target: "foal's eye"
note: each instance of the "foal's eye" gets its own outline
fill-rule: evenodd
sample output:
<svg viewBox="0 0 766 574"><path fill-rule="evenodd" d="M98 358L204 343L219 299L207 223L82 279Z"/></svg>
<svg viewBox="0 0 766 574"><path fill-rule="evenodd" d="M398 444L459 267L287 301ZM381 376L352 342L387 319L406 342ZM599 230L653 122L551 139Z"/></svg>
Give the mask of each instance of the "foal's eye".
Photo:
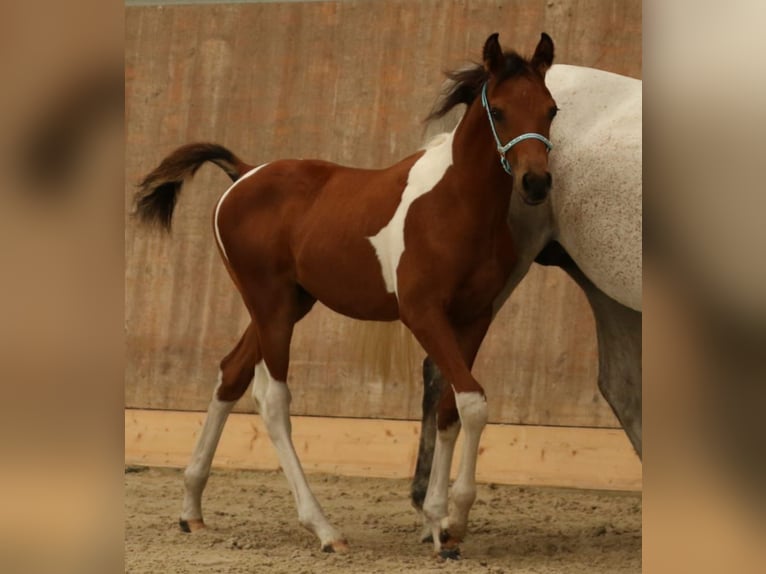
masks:
<svg viewBox="0 0 766 574"><path fill-rule="evenodd" d="M491 108L490 113L493 119L497 121L498 121L502 120L503 116L503 114L501 110L495 107Z"/></svg>

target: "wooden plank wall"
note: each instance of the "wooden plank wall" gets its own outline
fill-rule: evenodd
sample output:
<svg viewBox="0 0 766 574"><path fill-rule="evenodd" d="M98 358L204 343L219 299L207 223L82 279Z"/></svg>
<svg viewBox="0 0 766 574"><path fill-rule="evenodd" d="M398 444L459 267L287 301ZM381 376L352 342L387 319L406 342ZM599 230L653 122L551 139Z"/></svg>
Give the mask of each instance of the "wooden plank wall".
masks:
<svg viewBox="0 0 766 574"><path fill-rule="evenodd" d="M642 466L622 429L588 428L490 424L485 428L477 461L476 478L479 482L617 490L642 490ZM410 478L414 474L417 458L420 423L416 421L293 416L292 421L292 438L306 473L323 472L352 476L373 476L391 478ZM187 463L204 421L205 413L156 410L127 409L125 413L125 464L183 468ZM256 416L237 413L229 417L214 459L214 466L218 468L274 470L279 468L278 458L262 419ZM451 476L455 478L459 459L457 455L453 460ZM456 453L462 452L463 433L456 444Z"/></svg>
<svg viewBox="0 0 766 574"><path fill-rule="evenodd" d="M558 62L596 67L641 78L641 2L637 0L490 0L358 1L127 7L126 15L127 208L137 181L177 145L198 140L221 142L254 164L282 157L315 157L357 166L376 167L387 165L419 148L426 132L422 120L434 102L443 80L442 71L478 59L487 34L499 30L504 47L530 53L543 30L554 38ZM215 202L230 182L216 167L203 167L181 196L171 238L126 223L126 328L127 334L126 407L204 411L216 379L218 361L232 348L247 323L246 314L214 247L210 217ZM498 317L480 353L475 371L490 397L490 422L579 426L614 427L618 424L596 389L596 348L593 322L585 299L562 272L535 267ZM298 327L293 344L290 380L294 414L307 415L412 419L419 417L421 353L398 323L367 328L318 306ZM382 360L365 363L361 357L372 349L390 349ZM237 409L251 411L249 400Z"/></svg>

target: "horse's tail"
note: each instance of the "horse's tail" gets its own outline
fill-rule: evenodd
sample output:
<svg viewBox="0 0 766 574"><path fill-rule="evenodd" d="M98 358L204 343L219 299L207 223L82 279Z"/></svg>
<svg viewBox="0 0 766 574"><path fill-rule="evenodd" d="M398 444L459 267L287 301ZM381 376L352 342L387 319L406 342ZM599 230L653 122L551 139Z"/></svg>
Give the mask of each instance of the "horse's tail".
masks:
<svg viewBox="0 0 766 574"><path fill-rule="evenodd" d="M253 167L245 163L225 147L210 143L193 143L178 148L169 155L151 172L143 179L135 196L135 213L143 222L159 224L169 231L176 202L184 180L193 176L203 163L210 161L225 171L232 181L236 181Z"/></svg>

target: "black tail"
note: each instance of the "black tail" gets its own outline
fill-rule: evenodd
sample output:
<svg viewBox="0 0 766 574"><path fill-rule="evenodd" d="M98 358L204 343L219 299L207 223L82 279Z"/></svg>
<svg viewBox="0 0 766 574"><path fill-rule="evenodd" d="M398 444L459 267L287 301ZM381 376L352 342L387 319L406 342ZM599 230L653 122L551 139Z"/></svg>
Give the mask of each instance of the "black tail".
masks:
<svg viewBox="0 0 766 574"><path fill-rule="evenodd" d="M234 182L251 168L234 155L231 151L220 145L208 143L194 143L180 147L165 158L158 167L148 174L139 185L139 189L135 196L135 213L143 222L159 224L169 231L176 202L184 180L194 175L198 168L207 161L213 162L227 173Z"/></svg>

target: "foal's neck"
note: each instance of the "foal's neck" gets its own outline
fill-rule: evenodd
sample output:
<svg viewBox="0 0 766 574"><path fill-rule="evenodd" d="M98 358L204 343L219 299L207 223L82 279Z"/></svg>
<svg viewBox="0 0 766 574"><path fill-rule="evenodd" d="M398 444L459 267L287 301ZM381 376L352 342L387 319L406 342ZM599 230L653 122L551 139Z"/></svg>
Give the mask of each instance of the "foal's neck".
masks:
<svg viewBox="0 0 766 574"><path fill-rule="evenodd" d="M488 119L480 103L475 101L468 108L456 129L453 140L453 164L455 168L456 180L461 197L473 202L483 210L496 210L504 216L508 213L514 179L503 170Z"/></svg>

